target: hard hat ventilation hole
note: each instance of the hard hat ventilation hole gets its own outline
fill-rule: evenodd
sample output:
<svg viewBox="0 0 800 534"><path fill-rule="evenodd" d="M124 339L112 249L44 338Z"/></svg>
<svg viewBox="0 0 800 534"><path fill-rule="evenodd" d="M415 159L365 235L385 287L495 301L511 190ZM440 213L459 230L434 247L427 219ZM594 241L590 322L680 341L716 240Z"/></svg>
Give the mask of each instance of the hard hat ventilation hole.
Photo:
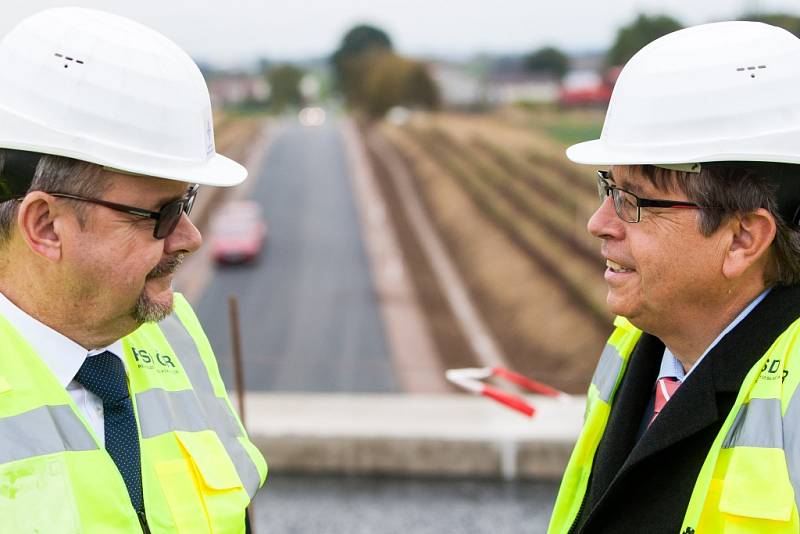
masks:
<svg viewBox="0 0 800 534"><path fill-rule="evenodd" d="M78 64L84 64L83 60L73 58L60 53L55 53L54 55L59 58L63 58L65 61L70 62L74 62ZM69 63L64 63L64 68L68 68L69 67Z"/></svg>
<svg viewBox="0 0 800 534"><path fill-rule="evenodd" d="M750 71L754 71L758 69L765 69L768 67L765 65L757 65L759 66L754 66L740 67L736 68L736 71L739 72ZM749 77L754 78L756 77L755 73L751 73Z"/></svg>

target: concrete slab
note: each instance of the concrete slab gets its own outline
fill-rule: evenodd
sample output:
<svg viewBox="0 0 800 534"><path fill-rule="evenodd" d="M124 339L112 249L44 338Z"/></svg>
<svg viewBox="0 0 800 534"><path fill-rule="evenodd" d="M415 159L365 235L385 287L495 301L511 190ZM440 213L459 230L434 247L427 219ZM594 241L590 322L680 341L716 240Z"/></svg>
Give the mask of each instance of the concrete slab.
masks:
<svg viewBox="0 0 800 534"><path fill-rule="evenodd" d="M474 476L506 479L558 479L562 474L581 427L585 397L571 397L563 402L537 396L526 397L538 410L531 419L483 398L455 395L331 395L261 394L249 393L246 399L249 435L266 457L271 469L280 472L405 475L410 476Z"/></svg>

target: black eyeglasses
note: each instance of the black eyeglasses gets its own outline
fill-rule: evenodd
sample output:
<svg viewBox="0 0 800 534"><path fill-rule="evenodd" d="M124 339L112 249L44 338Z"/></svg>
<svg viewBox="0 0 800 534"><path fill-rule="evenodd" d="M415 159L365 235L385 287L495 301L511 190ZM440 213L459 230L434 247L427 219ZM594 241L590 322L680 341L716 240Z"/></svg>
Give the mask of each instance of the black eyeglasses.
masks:
<svg viewBox="0 0 800 534"><path fill-rule="evenodd" d="M609 171L599 170L597 173L597 179L598 193L601 201L610 196L612 197L616 213L619 218L626 222L633 223L638 223L641 219L641 212L640 208L645 207L694 209L708 208L691 202L672 200L663 200L642 198L626 190L616 187L609 182Z"/></svg>
<svg viewBox="0 0 800 534"><path fill-rule="evenodd" d="M83 197L66 193L52 192L46 192L56 197L93 203L99 205L135 216L154 219L156 222L153 235L157 239L164 239L174 231L180 220L182 213L190 214L199 186L193 183L188 190L185 196L165 204L157 211L153 211L103 200Z"/></svg>

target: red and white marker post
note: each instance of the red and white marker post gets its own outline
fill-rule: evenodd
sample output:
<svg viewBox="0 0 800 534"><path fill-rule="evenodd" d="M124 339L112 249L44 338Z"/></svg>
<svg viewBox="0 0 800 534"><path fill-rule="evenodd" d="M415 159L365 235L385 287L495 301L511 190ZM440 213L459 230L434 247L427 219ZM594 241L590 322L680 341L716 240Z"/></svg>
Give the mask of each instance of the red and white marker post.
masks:
<svg viewBox="0 0 800 534"><path fill-rule="evenodd" d="M519 395L503 391L494 386L485 384L481 381L494 377L498 377L515 384L533 393L561 400L565 400L569 395L550 386L501 367L485 367L483 368L472 368L452 369L445 372L447 380L467 391L490 398L526 415L531 418L536 412L534 407Z"/></svg>

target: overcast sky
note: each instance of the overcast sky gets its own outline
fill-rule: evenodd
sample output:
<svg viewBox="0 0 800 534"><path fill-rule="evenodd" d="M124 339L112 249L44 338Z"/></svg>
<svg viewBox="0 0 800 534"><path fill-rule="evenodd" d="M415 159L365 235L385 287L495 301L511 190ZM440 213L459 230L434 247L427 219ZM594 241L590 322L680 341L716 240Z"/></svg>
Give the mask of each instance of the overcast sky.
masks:
<svg viewBox="0 0 800 534"><path fill-rule="evenodd" d="M796 0L366 0L298 0L294 1L216 0L190 0L182 3L172 0L22 0L6 1L1 4L0 35L4 35L17 21L44 8L62 5L77 5L101 9L130 17L160 31L175 41L197 59L227 65L263 57L273 60L327 56L337 47L344 33L355 24L365 22L379 26L388 32L398 50L409 55L465 56L478 52L525 52L548 43L573 51L608 48L619 26L631 21L638 12L670 14L685 25L737 18L745 11L775 12L780 11L800 15L800 2Z"/></svg>

